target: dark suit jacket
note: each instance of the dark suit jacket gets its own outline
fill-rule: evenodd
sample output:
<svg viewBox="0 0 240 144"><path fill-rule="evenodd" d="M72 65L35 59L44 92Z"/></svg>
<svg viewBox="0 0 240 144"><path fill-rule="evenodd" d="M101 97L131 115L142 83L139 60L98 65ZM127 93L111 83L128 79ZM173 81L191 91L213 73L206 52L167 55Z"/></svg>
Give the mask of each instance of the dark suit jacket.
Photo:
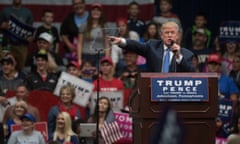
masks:
<svg viewBox="0 0 240 144"><path fill-rule="evenodd" d="M147 63L146 64L148 73L149 72L160 72L162 71L163 53L164 53L163 42L160 40L149 40L149 41L145 43L141 43L133 40L126 39L127 45L127 46L121 48L128 50L133 51L146 58ZM183 57L182 61L178 64L175 57L172 58L169 72L193 72L195 71L195 67L194 69L192 62L193 53L190 51L184 48L181 48L181 52L183 56Z"/></svg>

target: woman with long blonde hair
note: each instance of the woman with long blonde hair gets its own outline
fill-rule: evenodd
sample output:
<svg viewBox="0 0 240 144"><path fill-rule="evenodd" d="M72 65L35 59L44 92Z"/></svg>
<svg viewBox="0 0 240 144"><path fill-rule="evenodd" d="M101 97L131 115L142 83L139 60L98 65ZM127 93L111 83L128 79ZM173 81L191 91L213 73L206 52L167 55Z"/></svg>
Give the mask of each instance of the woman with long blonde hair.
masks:
<svg viewBox="0 0 240 144"><path fill-rule="evenodd" d="M58 141L62 143L62 144L67 143L75 144L79 144L78 138L76 134L73 132L72 127L72 121L70 115L66 112L60 112L57 117L56 122L56 128L51 137L51 134L49 137L50 142L51 141Z"/></svg>

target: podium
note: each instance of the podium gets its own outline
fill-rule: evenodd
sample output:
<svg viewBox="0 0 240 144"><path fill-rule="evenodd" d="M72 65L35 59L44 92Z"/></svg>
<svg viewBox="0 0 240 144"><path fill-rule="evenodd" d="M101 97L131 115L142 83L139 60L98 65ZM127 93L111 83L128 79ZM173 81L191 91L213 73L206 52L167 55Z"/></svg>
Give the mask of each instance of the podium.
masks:
<svg viewBox="0 0 240 144"><path fill-rule="evenodd" d="M133 144L150 144L152 136L156 133L154 130L159 123L159 119L162 113L165 106L170 104L182 121L184 130L184 140L183 144L215 144L215 119L217 115L218 108L217 107L218 85L217 73L155 73L154 73L140 73L137 83L137 87L135 95L132 95L130 99L130 105L131 109L130 113L133 118ZM199 80L202 85L203 91L207 96L194 100L190 99L170 99L162 99L161 96L163 95L158 95L160 98L153 100L153 93L162 89L169 86L168 84L164 85L160 85L163 84L162 79L172 81L183 81L191 86L187 88L192 88L190 83ZM156 79L159 83L157 88L153 88L153 82L154 84ZM173 90L177 88L178 92L179 82L176 87L173 86ZM172 90L170 88L170 93Z"/></svg>

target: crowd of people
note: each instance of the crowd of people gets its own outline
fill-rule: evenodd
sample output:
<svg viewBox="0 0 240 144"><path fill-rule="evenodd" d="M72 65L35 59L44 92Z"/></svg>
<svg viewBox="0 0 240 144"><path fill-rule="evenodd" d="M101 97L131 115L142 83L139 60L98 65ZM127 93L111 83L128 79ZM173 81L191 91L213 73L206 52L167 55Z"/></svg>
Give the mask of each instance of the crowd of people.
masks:
<svg viewBox="0 0 240 144"><path fill-rule="evenodd" d="M229 142L233 139L240 138L239 129L240 109L239 111L240 95L240 52L239 45L236 41L232 40L222 43L217 36L213 36L210 29L207 26L207 16L202 12L198 12L194 18L194 25L184 30L180 19L176 14L172 12L172 6L171 0L160 0L159 5L160 13L154 16L151 20L143 21L140 14L140 5L134 1L128 4L128 17L122 17L116 18L114 36L111 36L108 28L108 24L104 19L103 6L99 3L91 3L89 9L86 9L85 0L72 0L72 12L63 20L59 30L53 25L54 19L54 12L48 9L43 11L42 18L42 25L38 26L33 35L28 35L24 42L6 33L9 27L9 16L13 15L20 21L25 24L32 25L34 21L33 14L28 8L24 7L21 0L12 0L12 5L1 10L0 13L0 33L4 35L1 42L0 93L0 120L4 130L4 137L3 142L11 144L29 142L42 144L46 143L45 138L38 131L34 130L34 123L41 121L40 113L41 109L28 103L29 93L34 90L48 91L53 93L55 89L60 76L61 72L66 72L72 76L83 80L94 85L93 91L108 92L112 92L123 91L123 108L129 109L128 100L132 91L136 86L137 75L141 72L213 72L218 74L218 94L219 100L224 100L232 102L233 111L229 121L223 121L220 116L216 117L216 137L229 138ZM65 143L70 142L74 144L85 143L94 143L96 140L96 134L100 134L98 141L103 144L105 140L100 131L94 133L91 139L81 139L80 135L81 131L76 123L90 122L92 123L96 122L98 118L100 122L99 129L102 128L104 121L114 121L114 117L109 98L103 97L98 101L99 105L98 117L96 117L96 112L90 113L90 101L84 109L84 114L74 105L73 101L76 95L74 87L69 85L65 85L61 87L59 95L59 101L49 110L47 124L49 136L48 137L48 143ZM16 98L10 100L7 96L8 91L15 91ZM11 126L16 124L22 126L21 130L12 132ZM172 48L169 54L170 60L165 59L168 47ZM176 61L167 65L167 69L165 69L165 61ZM33 51L27 50L31 46ZM64 53L60 54L63 49Z"/></svg>

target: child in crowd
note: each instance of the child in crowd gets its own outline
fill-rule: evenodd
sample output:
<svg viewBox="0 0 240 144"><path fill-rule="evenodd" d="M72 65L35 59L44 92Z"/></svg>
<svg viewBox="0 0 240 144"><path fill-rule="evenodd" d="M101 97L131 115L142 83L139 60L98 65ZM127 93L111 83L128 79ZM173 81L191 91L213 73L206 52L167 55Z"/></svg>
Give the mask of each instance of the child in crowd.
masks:
<svg viewBox="0 0 240 144"><path fill-rule="evenodd" d="M42 134L38 131L35 130L34 125L34 124L36 121L34 117L34 116L29 113L27 113L21 117L22 122L21 126L22 126L21 130L13 132L10 137L8 141L8 144L20 144L24 143L28 144L32 143L41 144L45 144L45 141Z"/></svg>
<svg viewBox="0 0 240 144"><path fill-rule="evenodd" d="M59 52L59 43L60 41L58 29L54 26L53 25L54 18L54 14L52 10L47 9L47 10L44 11L42 16L42 20L43 24L36 29L35 38L36 41L38 39L40 34L46 32L52 35L53 39L52 45L50 50L51 50L57 53Z"/></svg>
<svg viewBox="0 0 240 144"><path fill-rule="evenodd" d="M91 61L87 60L85 61L83 61L81 68L81 79L85 80L91 83L96 79L98 72L96 68Z"/></svg>
<svg viewBox="0 0 240 144"><path fill-rule="evenodd" d="M67 72L72 75L78 77L80 76L80 66L77 61L70 61L67 66Z"/></svg>

